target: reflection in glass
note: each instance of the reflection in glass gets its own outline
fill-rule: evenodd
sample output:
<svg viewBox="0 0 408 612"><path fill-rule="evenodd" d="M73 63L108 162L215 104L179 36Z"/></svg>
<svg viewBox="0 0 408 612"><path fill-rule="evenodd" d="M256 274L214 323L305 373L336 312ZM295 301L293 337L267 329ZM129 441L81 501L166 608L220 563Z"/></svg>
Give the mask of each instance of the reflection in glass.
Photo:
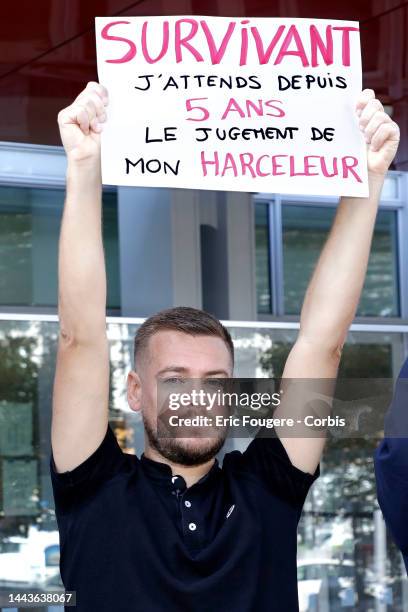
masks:
<svg viewBox="0 0 408 612"><path fill-rule="evenodd" d="M269 208L268 204L259 202L255 204L255 242L256 264L256 280L257 302L257 311L260 313L270 313L272 308L271 301L270 271L269 240L269 227L268 220Z"/></svg>
<svg viewBox="0 0 408 612"><path fill-rule="evenodd" d="M0 591L17 583L21 589L58 590L62 588L58 567L59 547L48 468L52 390L58 325L50 322L0 321L0 422L10 433L10 441L0 437ZM328 442L321 466L321 476L312 488L299 524L298 549L299 593L300 609L306 612L321 610L340 612L347 608L359 612L375 610L380 597L392 599L386 612L402 612L407 609L406 586L399 553L389 537L386 541L387 564L385 573L379 576L376 563L377 523L374 519L377 509L372 454L377 441L361 439L343 440ZM107 325L110 347L110 423L124 452L140 454L143 448L143 427L140 415L129 409L126 397L126 376L133 363L133 339L137 326L114 322ZM297 330L232 327L231 331L236 349L236 377L280 376L288 353L295 339ZM355 377L387 377L393 374L392 364L401 363L404 338L399 333L352 332L346 343L340 376ZM223 452L236 448L244 449L249 440L231 439ZM13 461L15 477L10 478L3 467ZM24 425L18 435L10 432L20 424ZM26 467L20 471L20 462Z"/></svg>
<svg viewBox="0 0 408 612"><path fill-rule="evenodd" d="M0 306L36 306L55 307L57 303L57 259L58 239L65 192L61 189L14 187L0 186ZM103 195L103 227L108 283L108 308L120 308L118 247L117 197L115 191L106 191Z"/></svg>
<svg viewBox="0 0 408 612"><path fill-rule="evenodd" d="M284 307L285 314L299 314L307 286L335 215L335 207L327 207L292 205L282 205L283 245ZM399 316L399 293L397 275L396 212L387 210L379 210L377 217L366 278L358 310L356 316Z"/></svg>

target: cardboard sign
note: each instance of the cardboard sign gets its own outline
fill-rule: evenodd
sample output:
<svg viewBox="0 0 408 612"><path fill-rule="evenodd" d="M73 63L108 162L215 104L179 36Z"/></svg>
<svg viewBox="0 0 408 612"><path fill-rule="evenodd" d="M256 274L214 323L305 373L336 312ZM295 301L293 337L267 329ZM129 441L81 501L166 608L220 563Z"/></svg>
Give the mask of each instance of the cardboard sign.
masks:
<svg viewBox="0 0 408 612"><path fill-rule="evenodd" d="M366 144L358 126L355 105L362 86L360 39L358 22L314 19L238 18L193 16L154 17L96 17L96 39L99 82L109 90L108 120L102 134L102 179L105 184L301 194L368 196Z"/></svg>

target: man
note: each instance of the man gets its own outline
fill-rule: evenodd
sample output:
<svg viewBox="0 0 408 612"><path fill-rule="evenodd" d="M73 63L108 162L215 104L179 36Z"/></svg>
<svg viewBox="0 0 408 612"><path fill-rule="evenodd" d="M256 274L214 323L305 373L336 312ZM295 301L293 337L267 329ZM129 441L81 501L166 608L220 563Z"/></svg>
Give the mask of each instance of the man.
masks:
<svg viewBox="0 0 408 612"><path fill-rule="evenodd" d="M204 437L162 439L157 433L154 420L158 382L232 377L233 371L233 347L229 333L214 317L193 308L176 308L154 315L141 326L135 338L135 369L129 373L127 385L129 406L143 415L146 448L140 458L122 452L108 424L109 356L105 318L106 286L101 228L100 134L106 117L107 90L97 83L89 83L73 104L59 113L59 126L68 161L66 198L59 247L59 312L60 328L53 403L51 471L61 546L61 573L66 590L76 590L77 610L105 612L294 612L298 610L296 566L297 525L308 489L318 475L324 438L257 437L243 453L236 451L226 454L222 468L214 458L224 439ZM342 198L332 228L310 282L302 309L299 335L285 365L283 378L335 378L347 332L356 310L364 280L382 183L398 147L399 131L371 90L363 91L357 103L357 113L367 141L370 196L366 199Z"/></svg>
<svg viewBox="0 0 408 612"><path fill-rule="evenodd" d="M395 541L403 555L405 566L408 572L408 441L408 358L402 366L396 384L393 399L389 410L386 416L385 429L385 437L376 450L374 456L378 500L386 522Z"/></svg>

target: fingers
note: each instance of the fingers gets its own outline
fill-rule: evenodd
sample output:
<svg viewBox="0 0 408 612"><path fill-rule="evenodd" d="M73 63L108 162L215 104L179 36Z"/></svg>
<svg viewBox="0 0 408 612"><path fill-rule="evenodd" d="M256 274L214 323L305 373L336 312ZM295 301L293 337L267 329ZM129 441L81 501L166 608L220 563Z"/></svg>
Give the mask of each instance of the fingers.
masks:
<svg viewBox="0 0 408 612"><path fill-rule="evenodd" d="M384 110L383 106L379 100L375 98L368 100L366 106L362 108L359 120L360 127L364 132L367 127L369 123L376 113L381 112L384 116Z"/></svg>
<svg viewBox="0 0 408 612"><path fill-rule="evenodd" d="M107 120L106 107L109 101L107 89L99 83L93 82L89 82L83 91L81 92L70 106L60 112L58 116L58 122L60 125L73 124L77 124L83 133L87 135L92 131L97 132L102 131L102 124Z"/></svg>
<svg viewBox="0 0 408 612"><path fill-rule="evenodd" d="M90 116L85 106L80 104L73 104L71 107L70 117L72 123L77 123L84 134L89 134L90 128Z"/></svg>
<svg viewBox="0 0 408 612"><path fill-rule="evenodd" d="M359 96L356 106L356 111L359 118L359 122L360 128L364 135L366 141L372 151L379 151L384 144L388 140L392 139L398 142L399 138L399 127L384 110L384 108L380 101L375 97L375 92L371 89L365 89Z"/></svg>
<svg viewBox="0 0 408 612"><path fill-rule="evenodd" d="M91 82L88 82L84 91L93 91L98 95L100 96L104 104L107 105L109 100L108 91L106 87L101 84L97 82Z"/></svg>
<svg viewBox="0 0 408 612"><path fill-rule="evenodd" d="M364 123L360 119L360 124L364 130L364 134L366 142L369 143L371 142L374 135L378 129L382 124L387 124L393 121L391 119L384 111L379 110L374 112L364 129Z"/></svg>
<svg viewBox="0 0 408 612"><path fill-rule="evenodd" d="M371 140L371 144L370 146L373 151L378 151L383 147L384 143L388 141L398 143L400 136L399 126L393 121L391 119L389 122L385 122L380 125L375 132Z"/></svg>
<svg viewBox="0 0 408 612"><path fill-rule="evenodd" d="M361 114L364 108L365 108L369 101L375 99L375 92L371 89L364 89L360 94L357 101L356 106L356 111L358 116L361 116Z"/></svg>
<svg viewBox="0 0 408 612"><path fill-rule="evenodd" d="M100 126L106 119L105 107L100 97L95 93L91 91L85 91L80 94L74 102L73 107L80 109L79 114L79 119L83 118L87 115L83 124L80 122L81 130L84 124L85 133L89 133L92 128L95 131L100 131Z"/></svg>
<svg viewBox="0 0 408 612"><path fill-rule="evenodd" d="M356 111L359 118L359 124L365 138L367 144L369 144L372 151L379 151L387 140L399 141L399 127L384 110L383 106L379 100L375 98L375 92L369 88L361 92L356 105Z"/></svg>

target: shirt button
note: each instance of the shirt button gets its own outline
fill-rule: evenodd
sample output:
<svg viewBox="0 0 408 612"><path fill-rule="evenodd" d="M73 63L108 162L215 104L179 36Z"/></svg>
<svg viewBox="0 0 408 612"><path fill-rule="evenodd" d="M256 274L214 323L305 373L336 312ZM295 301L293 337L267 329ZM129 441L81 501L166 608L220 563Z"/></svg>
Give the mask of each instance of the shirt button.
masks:
<svg viewBox="0 0 408 612"><path fill-rule="evenodd" d="M188 526L191 531L195 531L197 527L195 523L190 523L189 526Z"/></svg>
<svg viewBox="0 0 408 612"><path fill-rule="evenodd" d="M185 502L184 503L187 508L190 508L192 504L191 503L189 500L185 500Z"/></svg>

